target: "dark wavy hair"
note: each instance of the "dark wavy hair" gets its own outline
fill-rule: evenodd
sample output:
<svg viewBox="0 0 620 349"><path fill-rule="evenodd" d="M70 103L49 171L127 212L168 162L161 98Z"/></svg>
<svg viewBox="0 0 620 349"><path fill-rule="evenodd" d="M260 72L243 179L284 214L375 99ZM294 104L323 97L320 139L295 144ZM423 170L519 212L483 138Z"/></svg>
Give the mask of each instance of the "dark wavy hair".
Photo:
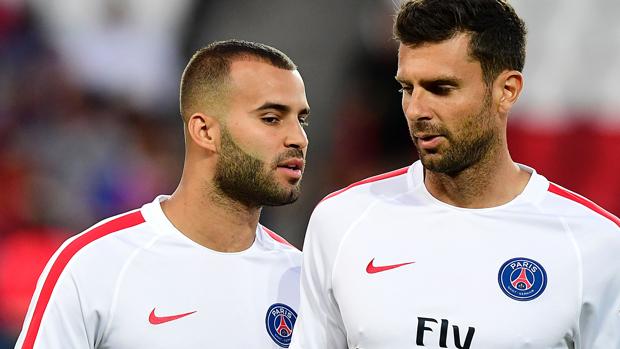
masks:
<svg viewBox="0 0 620 349"><path fill-rule="evenodd" d="M394 38L405 45L413 47L426 43L438 43L462 33L468 33L470 37L469 52L470 56L479 61L482 69L484 81L489 85L503 70L513 70L522 71L525 62L526 28L524 23L518 16L511 5L504 0L410 0L403 3L397 14L394 26Z"/></svg>

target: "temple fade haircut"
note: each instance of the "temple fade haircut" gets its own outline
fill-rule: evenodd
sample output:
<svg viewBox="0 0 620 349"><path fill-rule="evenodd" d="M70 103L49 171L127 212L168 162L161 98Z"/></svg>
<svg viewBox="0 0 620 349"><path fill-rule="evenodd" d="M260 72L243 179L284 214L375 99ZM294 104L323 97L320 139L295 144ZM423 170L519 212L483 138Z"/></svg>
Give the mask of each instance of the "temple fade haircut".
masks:
<svg viewBox="0 0 620 349"><path fill-rule="evenodd" d="M438 43L452 38L462 33L470 33L469 55L480 62L485 83L489 86L503 70L515 70L522 72L525 61L526 29L524 22L520 19L513 8L504 0L410 0L403 3L398 11L394 26L394 38L406 46L414 47L428 43Z"/></svg>
<svg viewBox="0 0 620 349"><path fill-rule="evenodd" d="M217 114L223 114L227 111L228 92L230 88L230 67L234 60L254 60L266 63L281 69L294 70L298 68L291 59L279 50L264 44L240 40L228 40L215 42L195 52L186 67L182 75L180 87L180 111L185 123L194 112L205 112L204 107Z"/></svg>

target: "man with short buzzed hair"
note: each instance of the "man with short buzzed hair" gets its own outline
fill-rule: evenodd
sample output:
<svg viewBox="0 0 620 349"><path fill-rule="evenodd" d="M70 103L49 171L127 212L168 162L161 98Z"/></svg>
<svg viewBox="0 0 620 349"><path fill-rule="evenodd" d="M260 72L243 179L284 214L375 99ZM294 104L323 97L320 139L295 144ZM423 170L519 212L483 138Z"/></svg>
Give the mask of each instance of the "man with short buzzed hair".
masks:
<svg viewBox="0 0 620 349"><path fill-rule="evenodd" d="M267 45L237 40L212 43L191 57L182 77L180 97L186 148L183 174L178 187L171 196L162 195L139 209L107 219L65 242L54 255L41 275L16 348L72 349L95 348L125 349L134 348L288 348L296 316L299 300L300 252L279 236L258 223L262 207L289 204L298 199L308 143L304 129L309 113L304 84L295 64L283 53Z"/></svg>

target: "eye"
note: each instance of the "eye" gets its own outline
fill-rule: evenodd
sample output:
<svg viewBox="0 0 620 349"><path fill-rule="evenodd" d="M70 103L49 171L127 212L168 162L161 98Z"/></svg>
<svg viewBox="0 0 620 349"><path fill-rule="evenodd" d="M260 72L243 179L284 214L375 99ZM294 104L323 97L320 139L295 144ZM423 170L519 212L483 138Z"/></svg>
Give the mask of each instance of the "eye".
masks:
<svg viewBox="0 0 620 349"><path fill-rule="evenodd" d="M413 89L413 87L409 86L402 86L398 91L399 93L404 94L410 95L412 93Z"/></svg>
<svg viewBox="0 0 620 349"><path fill-rule="evenodd" d="M263 116L262 115L261 119L265 124L272 125L279 123L280 119L276 116L272 114L268 114Z"/></svg>
<svg viewBox="0 0 620 349"><path fill-rule="evenodd" d="M438 86L433 86L429 87L429 91L434 94L442 96L448 95L453 89L453 87L448 85L436 85Z"/></svg>
<svg viewBox="0 0 620 349"><path fill-rule="evenodd" d="M299 124L305 127L309 125L308 121L309 115L299 115L298 118Z"/></svg>

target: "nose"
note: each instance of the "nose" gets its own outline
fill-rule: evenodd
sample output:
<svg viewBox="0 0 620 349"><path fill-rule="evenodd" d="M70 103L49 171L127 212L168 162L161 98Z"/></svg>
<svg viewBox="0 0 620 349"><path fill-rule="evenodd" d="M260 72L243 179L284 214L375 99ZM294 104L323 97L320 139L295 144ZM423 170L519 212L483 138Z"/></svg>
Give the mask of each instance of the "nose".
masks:
<svg viewBox="0 0 620 349"><path fill-rule="evenodd" d="M288 148L294 148L304 150L307 148L309 142L305 131L301 124L295 120L291 127L287 128L287 134L285 138L285 146Z"/></svg>
<svg viewBox="0 0 620 349"><path fill-rule="evenodd" d="M432 119L432 112L431 112L428 99L429 99L428 92L427 92L420 88L415 88L410 95L403 95L402 105L403 111L406 117L410 122L414 122L421 119Z"/></svg>

